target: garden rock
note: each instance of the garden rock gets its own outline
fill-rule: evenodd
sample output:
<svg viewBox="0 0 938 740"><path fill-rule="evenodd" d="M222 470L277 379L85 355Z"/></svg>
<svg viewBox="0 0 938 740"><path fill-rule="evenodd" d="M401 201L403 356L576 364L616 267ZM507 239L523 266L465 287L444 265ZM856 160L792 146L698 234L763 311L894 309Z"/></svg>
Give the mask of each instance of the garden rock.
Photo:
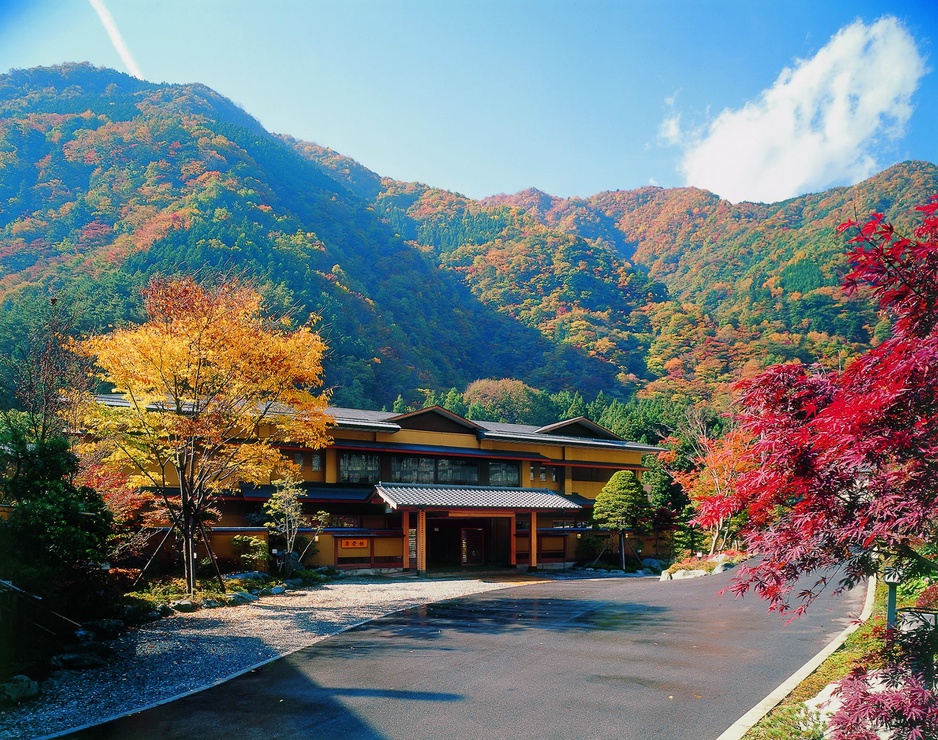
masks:
<svg viewBox="0 0 938 740"><path fill-rule="evenodd" d="M156 610L159 614L160 617L166 617L171 616L175 613L172 607L166 604L161 604L157 606Z"/></svg>
<svg viewBox="0 0 938 740"><path fill-rule="evenodd" d="M75 638L81 642L94 640L96 637L95 633L87 629L79 628L74 633Z"/></svg>
<svg viewBox="0 0 938 740"><path fill-rule="evenodd" d="M681 569L672 574L672 578L675 580L693 578L709 575L706 570L685 570Z"/></svg>
<svg viewBox="0 0 938 740"><path fill-rule="evenodd" d="M643 567L652 570L656 572L661 572L665 567L663 562L657 559L653 558L646 558L641 561Z"/></svg>
<svg viewBox="0 0 938 740"><path fill-rule="evenodd" d="M661 573L659 580L662 581L667 581L672 580L672 576L670 572L665 571Z"/></svg>
<svg viewBox="0 0 938 740"><path fill-rule="evenodd" d="M721 573L731 569L736 565L730 562L721 562L712 570L713 574Z"/></svg>
<svg viewBox="0 0 938 740"><path fill-rule="evenodd" d="M40 688L38 683L27 676L21 674L13 676L6 682L0 685L0 705L7 704L15 704L35 698L40 695Z"/></svg>
<svg viewBox="0 0 938 740"><path fill-rule="evenodd" d="M103 667L107 665L107 661L99 655L89 652L68 652L53 657L50 662L53 669L80 670L84 670Z"/></svg>
<svg viewBox="0 0 938 740"><path fill-rule="evenodd" d="M169 605L175 612L186 613L190 613L196 611L197 607L191 600L185 599L172 601Z"/></svg>
<svg viewBox="0 0 938 740"><path fill-rule="evenodd" d="M237 591L226 594L225 598L226 602L229 606L239 605L253 602L258 600L258 597L249 593L241 591Z"/></svg>
<svg viewBox="0 0 938 740"><path fill-rule="evenodd" d="M117 638L126 628L124 621L117 619L105 619L107 618L90 621L82 624L82 631L90 631L96 639L108 640Z"/></svg>
<svg viewBox="0 0 938 740"><path fill-rule="evenodd" d="M282 594L286 592L286 588L283 586L275 586L269 589L271 595L278 595Z"/></svg>
<svg viewBox="0 0 938 740"><path fill-rule="evenodd" d="M159 612L141 604L125 605L121 610L121 615L125 624L138 625L158 620L162 617Z"/></svg>
<svg viewBox="0 0 938 740"><path fill-rule="evenodd" d="M284 579L284 585L288 588L295 589L303 587L303 579Z"/></svg>

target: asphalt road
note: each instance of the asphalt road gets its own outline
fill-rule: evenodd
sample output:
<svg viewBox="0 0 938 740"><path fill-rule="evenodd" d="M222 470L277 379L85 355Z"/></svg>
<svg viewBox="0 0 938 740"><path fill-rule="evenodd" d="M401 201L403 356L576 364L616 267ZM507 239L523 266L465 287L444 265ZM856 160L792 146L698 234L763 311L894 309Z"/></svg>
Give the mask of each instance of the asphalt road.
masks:
<svg viewBox="0 0 938 740"><path fill-rule="evenodd" d="M616 738L620 740L704 740L715 738L823 647L861 612L864 593L856 591L838 599L823 598L802 618L788 623L752 596L739 600L715 594L730 582L731 574L662 583L644 578L555 581L494 591L400 612L348 631L210 690L73 735L77 738L234 738L448 738Z"/></svg>

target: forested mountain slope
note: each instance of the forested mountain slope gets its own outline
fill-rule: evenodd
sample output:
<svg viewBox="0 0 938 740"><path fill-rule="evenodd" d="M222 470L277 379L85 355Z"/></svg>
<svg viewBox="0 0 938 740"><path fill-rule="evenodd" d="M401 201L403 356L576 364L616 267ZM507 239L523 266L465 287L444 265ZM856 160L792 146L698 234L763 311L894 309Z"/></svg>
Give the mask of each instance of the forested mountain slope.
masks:
<svg viewBox="0 0 938 740"><path fill-rule="evenodd" d="M912 221L913 208L938 191L938 168L931 163L907 162L893 167L860 184L773 204L731 203L698 188L649 188L601 193L586 199L560 199L533 189L475 201L419 185L399 183L374 176L365 192L403 235L432 253L443 268L458 271L477 296L509 310L556 339L567 338L629 369L621 357L641 348L647 372L656 377L650 384L640 381L645 393L706 399L716 387L768 363L796 359L840 364L883 336L887 328L863 296L845 297L839 286L847 268L845 238L836 231L840 223L881 210L900 227ZM309 144L303 152L338 177L364 180L364 173ZM617 286L634 309L630 312L618 307L601 285L609 286L615 269L635 264L647 280L631 271ZM555 255L556 262L541 265L534 282L526 277L525 266L530 264L533 241L539 254ZM556 283L585 287L577 293L555 289ZM605 324L602 306L613 307L614 322ZM591 278L582 275L585 264L600 268ZM551 268L564 263L552 283Z"/></svg>
<svg viewBox="0 0 938 740"><path fill-rule="evenodd" d="M266 132L255 119L202 85L156 85L82 64L13 72L0 78L0 347L9 350L34 302L55 294L78 316L85 331L136 317L138 289L154 271L228 270L257 279L273 304L297 306L301 318L314 313L330 349L326 375L338 404L386 406L399 394L414 398L420 389L462 388L479 377L515 377L544 390L577 389L589 397L599 391L704 399L740 373L775 360L828 358L836 363L876 340L877 320L864 298L845 299L837 286L845 268L845 241L833 231L840 221L878 208L901 223L910 208L938 190L935 165L906 162L856 186L771 204L732 204L693 188L605 192L585 199L560 199L534 190L477 201L422 184L393 181L330 149Z"/></svg>
<svg viewBox="0 0 938 740"><path fill-rule="evenodd" d="M212 268L242 272L260 281L271 300L322 316L320 328L330 347L326 383L336 387L336 403L383 404L410 388L464 386L478 377L513 375L545 389L581 384L595 392L615 384L616 369L570 346L555 344L534 330L477 300L454 275L438 269L425 253L402 240L366 201L300 156L233 104L201 85L152 85L112 71L72 65L15 72L0 78L0 290L5 301L3 338L10 342L31 298L54 292L76 307L86 330L134 317L137 289L151 273Z"/></svg>

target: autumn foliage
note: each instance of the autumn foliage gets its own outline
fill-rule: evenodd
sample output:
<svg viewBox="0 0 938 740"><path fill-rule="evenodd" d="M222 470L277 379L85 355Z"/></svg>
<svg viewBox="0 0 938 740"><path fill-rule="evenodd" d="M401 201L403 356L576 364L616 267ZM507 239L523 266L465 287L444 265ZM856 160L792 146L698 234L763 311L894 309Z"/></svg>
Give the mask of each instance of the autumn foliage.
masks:
<svg viewBox="0 0 938 740"><path fill-rule="evenodd" d="M205 524L217 494L238 489L240 483L265 482L286 464L276 445L285 441L317 449L327 443L327 420L324 397L313 392L321 383L323 342L308 326L293 328L285 318L278 322L266 319L258 292L236 281L207 286L188 278L151 280L144 294L147 322L82 341L77 348L100 367L100 379L114 386L114 392L124 398L121 405L104 405L91 400L84 407L83 423L92 438L112 443L108 464L131 473L130 483L159 492L182 542L187 582L191 590L195 587L195 542L200 539L208 546Z"/></svg>
<svg viewBox="0 0 938 740"><path fill-rule="evenodd" d="M878 213L864 223L848 222L840 230L851 235L850 272L844 281L847 292L870 291L892 322L892 335L838 372L795 364L777 366L741 383L740 425L757 440L746 454L754 468L740 477L734 491L734 510L747 512L749 548L762 557L743 571L733 588L739 595L751 589L769 601L773 609L803 611L826 584L831 567L841 568L837 589L850 588L877 571L885 557L908 573L935 574L934 563L920 554L922 543L935 544L938 533L938 355L938 196L918 209L923 219L909 237L901 235ZM895 652L883 671L884 690L873 690L863 670L843 684L844 714L833 722L840 738L870 738L874 729L893 728L901 733L895 737L935 737L938 732L938 699L921 667L930 663L922 654ZM702 521L726 515L720 501L702 510ZM797 579L815 573L814 585L794 594Z"/></svg>

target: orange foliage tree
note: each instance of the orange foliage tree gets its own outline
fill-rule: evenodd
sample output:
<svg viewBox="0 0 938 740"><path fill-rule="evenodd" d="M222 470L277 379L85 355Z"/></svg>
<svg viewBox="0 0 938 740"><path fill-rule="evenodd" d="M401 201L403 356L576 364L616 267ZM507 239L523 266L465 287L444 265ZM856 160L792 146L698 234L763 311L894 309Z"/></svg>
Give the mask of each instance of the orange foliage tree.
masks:
<svg viewBox="0 0 938 740"><path fill-rule="evenodd" d="M691 412L688 416L688 426L683 435L693 451L694 468L690 470L668 470L673 478L683 489L695 510L705 509L708 514L705 525L709 527L711 536L710 554L725 549L738 530L738 509L735 496L735 485L740 475L751 470L753 466L751 456L746 454L753 441L748 433L740 429L731 429L719 438L712 437L703 424Z"/></svg>
<svg viewBox="0 0 938 740"><path fill-rule="evenodd" d="M234 280L205 286L190 277L152 279L144 291L145 323L89 338L77 344L78 351L96 362L100 378L124 398L120 404L102 404L91 399L83 405L82 422L91 437L111 442L109 465L130 471L132 483L157 489L164 501L173 527L182 544L186 584L190 593L196 589L196 542L202 540L212 555L204 525L216 496L245 482L263 482L288 464L276 446L287 441L315 448L327 443L326 396L313 392L321 386L324 343L309 326L292 328L287 317L266 318L258 292Z"/></svg>

